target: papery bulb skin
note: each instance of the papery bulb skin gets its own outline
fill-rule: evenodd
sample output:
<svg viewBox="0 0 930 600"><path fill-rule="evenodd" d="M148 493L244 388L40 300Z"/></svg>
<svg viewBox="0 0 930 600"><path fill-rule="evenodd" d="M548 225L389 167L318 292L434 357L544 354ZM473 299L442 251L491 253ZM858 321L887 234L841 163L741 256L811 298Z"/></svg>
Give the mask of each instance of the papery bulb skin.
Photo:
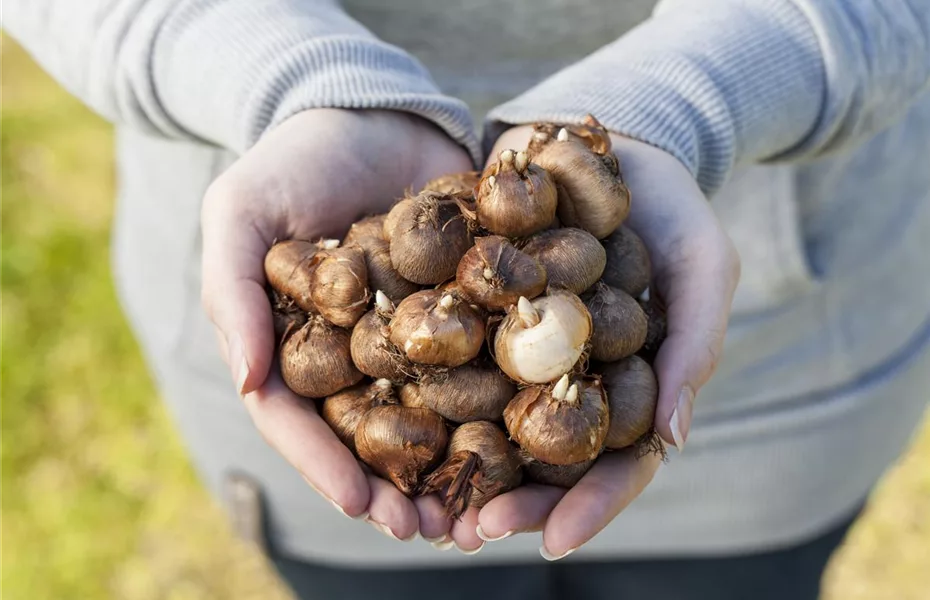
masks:
<svg viewBox="0 0 930 600"><path fill-rule="evenodd" d="M498 161L485 170L477 187L475 212L478 225L493 233L510 238L525 237L549 227L556 215L558 192L551 176L543 169L529 161L525 151L503 150L498 157Z"/></svg>
<svg viewBox="0 0 930 600"><path fill-rule="evenodd" d="M593 465L596 459L591 459L577 463L565 465L552 465L538 460L524 452L521 452L526 480L541 484L565 488L570 488L577 484Z"/></svg>
<svg viewBox="0 0 930 600"><path fill-rule="evenodd" d="M623 291L613 288L602 283L598 283L593 290L584 296L584 301L592 320L593 331L590 341L592 359L604 362L613 362L636 353L644 344L648 331L648 322L645 314L637 301Z"/></svg>
<svg viewBox="0 0 930 600"><path fill-rule="evenodd" d="M373 378L381 378L397 382L403 381L412 368L404 356L389 340L389 324L393 307L387 312L377 308L370 311L360 319L354 328L351 335L350 350L353 362L360 371Z"/></svg>
<svg viewBox="0 0 930 600"><path fill-rule="evenodd" d="M643 310L647 318L647 332L645 341L643 345L636 354L642 358L648 363L652 365L662 344L667 336L667 319L665 310L653 299L647 300L639 300L638 303Z"/></svg>
<svg viewBox="0 0 930 600"><path fill-rule="evenodd" d="M547 282L546 272L540 261L515 248L506 238L498 236L477 237L474 245L465 255L460 262L457 270L456 281L467 299L491 311L502 311L515 304L521 296L531 299L543 293Z"/></svg>
<svg viewBox="0 0 930 600"><path fill-rule="evenodd" d="M497 425L488 421L473 421L460 426L451 434L447 459L425 480L424 493L439 492L448 515L457 519L470 507L481 508L495 497L518 486L522 478L520 457L503 432Z"/></svg>
<svg viewBox="0 0 930 600"><path fill-rule="evenodd" d="M523 252L539 261L545 269L549 287L555 289L563 289L578 295L586 291L599 280L605 269L607 257L605 249L596 238L584 230L566 227L566 228L546 230L525 241L521 248Z"/></svg>
<svg viewBox="0 0 930 600"><path fill-rule="evenodd" d="M629 190L620 178L618 161L612 153L599 154L591 148L598 147L597 137L583 140L578 134L572 134L568 128L561 128L554 137L540 129L531 142L529 155L531 160L550 173L558 187L558 216L563 225L585 229L598 239L605 238L621 225L629 214L631 199Z"/></svg>
<svg viewBox="0 0 930 600"><path fill-rule="evenodd" d="M341 441L355 453L356 452L355 433L359 423L364 415L373 408L377 406L399 403L390 382L382 379L369 384L363 383L354 386L327 397L322 404L321 416Z"/></svg>
<svg viewBox="0 0 930 600"><path fill-rule="evenodd" d="M363 250L368 277L369 289L380 290L393 302L397 304L406 297L420 290L420 286L403 278L394 267L390 255L390 245L383 237L365 236L356 239L352 242Z"/></svg>
<svg viewBox="0 0 930 600"><path fill-rule="evenodd" d="M313 274L316 264L313 260L320 248L317 244L300 240L288 240L274 244L267 253L264 260L264 267L266 278L273 289L280 294L292 299L300 309L306 312L316 312L311 296Z"/></svg>
<svg viewBox="0 0 930 600"><path fill-rule="evenodd" d="M387 214L381 214L364 217L352 224L341 244L344 247L359 243L359 241L368 238L375 238L384 239L383 230Z"/></svg>
<svg viewBox="0 0 930 600"><path fill-rule="evenodd" d="M443 194L472 196L475 188L479 183L481 176L480 171L469 171L466 172L450 174L438 177L431 180L425 184L423 191L431 191Z"/></svg>
<svg viewBox="0 0 930 600"><path fill-rule="evenodd" d="M592 331L591 317L581 300L571 293L558 291L531 301L522 298L501 323L496 332L494 341L495 357L500 369L514 380L521 383L538 384L553 381L572 369L584 353Z"/></svg>
<svg viewBox="0 0 930 600"><path fill-rule="evenodd" d="M390 237L390 252L393 266L404 279L422 285L433 285L441 283L454 276L459 262L473 243L472 234L459 208L458 201L455 197L434 192L423 192L408 204L400 203L389 213L388 224L394 219Z"/></svg>
<svg viewBox="0 0 930 600"><path fill-rule="evenodd" d="M346 330L332 325L320 317L313 317L302 327L290 335L280 348L279 355L281 374L287 386L296 394L312 398L323 398L355 384L363 378L363 374L353 364L350 353L350 335Z"/></svg>
<svg viewBox="0 0 930 600"><path fill-rule="evenodd" d="M442 460L447 447L448 437L446 426L441 417L433 411L423 408L410 408L399 405L386 405L373 408L363 416L356 429L355 442L359 458L377 474L390 481L405 495L412 496L421 486L423 477Z"/></svg>
<svg viewBox="0 0 930 600"><path fill-rule="evenodd" d="M651 262L645 244L632 230L622 225L603 241L606 253L606 265L601 279L604 283L621 290L638 299L649 286L651 274Z"/></svg>
<svg viewBox="0 0 930 600"><path fill-rule="evenodd" d="M609 425L609 410L606 396L598 378L572 379L567 374L556 383L543 386L534 386L523 389L508 405L504 413L505 424L512 439L530 456L551 465L567 465L595 459L603 449Z"/></svg>
<svg viewBox="0 0 930 600"><path fill-rule="evenodd" d="M390 324L390 340L411 362L446 367L456 367L467 363L478 355L484 343L485 325L479 314L455 295L438 290L424 290L407 297L397 306Z"/></svg>
<svg viewBox="0 0 930 600"><path fill-rule="evenodd" d="M610 414L610 423L605 443L606 447L612 449L621 449L633 445L653 429L658 395L658 384L652 368L643 360L636 356L631 356L620 361L605 365L601 370L602 384L607 395Z"/></svg>
<svg viewBox="0 0 930 600"><path fill-rule="evenodd" d="M352 246L319 251L312 260L315 264L311 281L311 298L319 314L335 325L350 329L366 311L370 298L367 271L365 264L364 253L360 247Z"/></svg>
<svg viewBox="0 0 930 600"><path fill-rule="evenodd" d="M481 361L469 363L446 372L426 375L420 379L417 392L425 406L435 411L448 420L457 423L485 420L496 421L502 419L504 408L517 392L516 386L504 376L491 361Z"/></svg>

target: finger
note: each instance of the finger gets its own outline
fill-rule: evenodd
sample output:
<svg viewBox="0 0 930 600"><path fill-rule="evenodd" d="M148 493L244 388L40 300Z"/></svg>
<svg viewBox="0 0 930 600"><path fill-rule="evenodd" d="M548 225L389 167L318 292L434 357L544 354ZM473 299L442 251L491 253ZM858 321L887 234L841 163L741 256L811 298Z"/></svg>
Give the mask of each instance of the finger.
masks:
<svg viewBox="0 0 930 600"><path fill-rule="evenodd" d="M365 520L386 535L400 541L410 541L414 539L418 531L419 523L417 510L412 501L397 489L393 484L374 475L368 475L368 482L371 492L371 498L369 506L369 515Z"/></svg>
<svg viewBox="0 0 930 600"><path fill-rule="evenodd" d="M428 494L414 499L414 504L418 512L420 535L437 549L442 551L450 549L453 545L451 536L449 534L452 522L446 514L444 506L436 494Z"/></svg>
<svg viewBox="0 0 930 600"><path fill-rule="evenodd" d="M272 241L263 236L249 210L237 208L245 203L235 201L235 194L225 191L225 185L215 185L205 198L202 219L203 248L202 267L203 286L202 297L204 308L219 331L225 346L223 354L229 365L237 389L241 395L254 390L266 379L273 358L274 344L271 308L265 290L264 257Z"/></svg>
<svg viewBox="0 0 930 600"><path fill-rule="evenodd" d="M591 539L612 521L631 501L637 497L651 480L661 462L660 455L649 454L639 459L635 457L635 449L631 449L603 455L575 486L570 489L550 513L543 531L543 544L539 551L546 560L557 560L569 554Z"/></svg>
<svg viewBox="0 0 930 600"><path fill-rule="evenodd" d="M481 550L485 542L477 536L478 516L479 512L477 508L470 506L458 520L453 521L450 533L457 549L464 554L468 555L475 554Z"/></svg>
<svg viewBox="0 0 930 600"><path fill-rule="evenodd" d="M656 286L667 306L668 335L657 356L655 365L660 391L656 415L656 427L662 439L682 450L689 431L695 395L714 373L722 353L729 313L738 277L739 268L735 252L724 234L713 230L708 234L694 237L684 248L680 258L663 268L657 276Z"/></svg>
<svg viewBox="0 0 930 600"><path fill-rule="evenodd" d="M312 403L298 397L286 387L278 375L274 375L256 390L244 396L244 403L257 428L267 442L301 473L308 483L342 512L353 518L363 516L368 508L370 495L369 483L351 452L337 437L317 413Z"/></svg>
<svg viewBox="0 0 930 600"><path fill-rule="evenodd" d="M520 532L538 531L542 528L551 511L566 493L566 489L535 484L527 484L514 490L496 497L481 509L479 516L480 531L476 533L486 541L497 541Z"/></svg>

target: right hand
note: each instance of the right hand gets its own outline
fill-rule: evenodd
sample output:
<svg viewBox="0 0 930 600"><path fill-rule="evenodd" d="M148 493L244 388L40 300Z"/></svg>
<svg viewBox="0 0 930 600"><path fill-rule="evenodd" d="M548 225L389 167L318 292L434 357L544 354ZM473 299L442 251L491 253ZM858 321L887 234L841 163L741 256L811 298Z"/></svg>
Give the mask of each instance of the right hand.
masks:
<svg viewBox="0 0 930 600"><path fill-rule="evenodd" d="M409 500L391 484L365 472L308 401L290 391L272 366L275 352L271 308L265 292L264 256L275 239L313 239L342 236L352 222L365 214L384 212L408 188L418 189L431 178L474 168L465 150L441 131L421 118L401 112L315 109L296 114L267 134L209 187L202 207L203 259L203 305L216 327L220 349L251 417L265 440L288 460L311 486L349 517L365 517L380 530L403 540L419 531L427 538L445 537L451 526L435 496Z"/></svg>

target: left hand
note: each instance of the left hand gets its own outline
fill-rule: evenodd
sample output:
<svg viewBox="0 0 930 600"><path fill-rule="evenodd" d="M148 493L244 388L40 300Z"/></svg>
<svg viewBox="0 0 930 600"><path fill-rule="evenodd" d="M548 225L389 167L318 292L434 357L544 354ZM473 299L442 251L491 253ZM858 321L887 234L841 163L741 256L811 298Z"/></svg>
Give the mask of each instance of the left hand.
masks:
<svg viewBox="0 0 930 600"><path fill-rule="evenodd" d="M655 426L663 440L681 450L690 429L692 406L696 392L710 379L721 354L732 299L739 276L739 261L736 251L690 172L673 156L648 144L613 135L613 149L619 157L622 175L632 194L631 214L625 223L640 235L648 248L654 269L650 293L658 295L667 307L668 335L659 352L654 366L660 388ZM661 464L660 456L652 455L637 459L631 449L603 454L577 485L570 490L531 484L497 497L479 511L472 507L452 529L452 536L460 547L474 547L481 541L473 525L477 525L488 541L518 532L543 531L543 544L539 552L549 560L559 559L581 547L602 530L644 490ZM521 125L506 132L496 142L490 161L503 149L524 149L533 129Z"/></svg>

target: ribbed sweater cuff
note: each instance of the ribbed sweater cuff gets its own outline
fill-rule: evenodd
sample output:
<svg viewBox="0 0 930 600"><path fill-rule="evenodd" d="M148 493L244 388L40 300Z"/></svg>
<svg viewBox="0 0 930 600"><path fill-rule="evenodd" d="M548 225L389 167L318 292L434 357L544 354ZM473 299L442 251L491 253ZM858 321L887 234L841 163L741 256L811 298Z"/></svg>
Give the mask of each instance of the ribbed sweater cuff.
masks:
<svg viewBox="0 0 930 600"><path fill-rule="evenodd" d="M261 2L189 2L167 17L155 42L151 70L156 92L166 114L180 130L241 153L254 144L263 134L299 111L315 108L384 109L413 113L433 122L470 152L476 162L482 160L468 107L459 100L442 94L422 64L403 50L383 42L345 14L337 5L329 3L296 3L286 0L268 0Z"/></svg>
<svg viewBox="0 0 930 600"><path fill-rule="evenodd" d="M591 112L611 130L659 147L677 157L694 175L704 191L710 195L721 186L735 164L774 157L801 143L814 127L825 95L823 65L817 38L803 14L788 0L689 2L666 2L666 9L617 41L490 112L486 126L486 140L493 141L508 126L542 120L577 122Z"/></svg>

